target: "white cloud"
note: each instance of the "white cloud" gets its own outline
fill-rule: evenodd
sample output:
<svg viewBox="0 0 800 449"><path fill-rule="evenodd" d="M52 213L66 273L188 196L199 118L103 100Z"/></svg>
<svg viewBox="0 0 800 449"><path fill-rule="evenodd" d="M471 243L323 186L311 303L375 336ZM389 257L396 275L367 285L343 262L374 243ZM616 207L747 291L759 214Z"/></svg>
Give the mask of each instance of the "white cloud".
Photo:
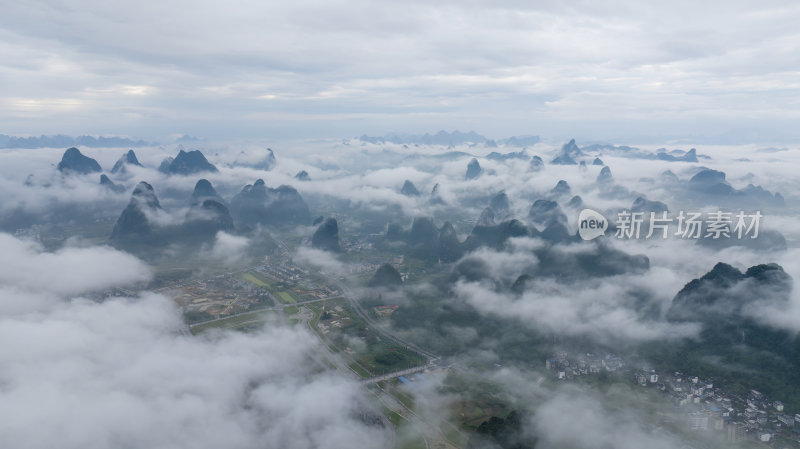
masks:
<svg viewBox="0 0 800 449"><path fill-rule="evenodd" d="M214 243L210 253L212 258L220 261L226 265L232 265L242 260L250 243L249 239L245 237L232 235L220 230L216 235Z"/></svg>
<svg viewBox="0 0 800 449"><path fill-rule="evenodd" d="M676 435L661 431L656 431L646 415L656 414L655 410L667 410L666 404L659 403L638 404L637 408L608 406L609 404L632 403L636 401L637 395L628 385L615 385L604 396L576 388L567 387L541 404L529 425L534 434L539 437L539 443L546 448L566 447L585 448L610 447L625 449L648 447L666 449L680 447L684 442ZM580 422L580 431L576 433L574 423ZM562 418L568 415L572 418L569 421ZM644 398L638 398L642 403Z"/></svg>
<svg viewBox="0 0 800 449"><path fill-rule="evenodd" d="M302 246L297 249L294 258L300 263L319 269L325 274L340 276L347 273L347 264L343 262L335 255L329 252L309 247Z"/></svg>
<svg viewBox="0 0 800 449"><path fill-rule="evenodd" d="M0 273L0 285L17 287L31 291L68 295L74 295L93 290L98 290L148 279L151 271L145 264L134 257L107 247L77 248L66 247L55 253L45 253L37 243L22 241L4 233L0 233L0 262L4 268Z"/></svg>
<svg viewBox="0 0 800 449"><path fill-rule="evenodd" d="M3 263L4 267L20 266L0 279L0 339L5 343L0 351L0 446L31 448L167 448L227 447L232 448L318 448L383 447L383 429L365 424L357 416L370 410L357 383L320 368L312 356L316 342L312 334L270 322L265 329L251 334L223 333L194 337L181 334L184 327L178 307L167 297L147 292L135 298L107 298L102 303L72 296L85 289L122 283L142 277L143 265L128 255L104 248L68 249L52 254L6 235L0 235L0 254L14 258L13 263Z"/></svg>

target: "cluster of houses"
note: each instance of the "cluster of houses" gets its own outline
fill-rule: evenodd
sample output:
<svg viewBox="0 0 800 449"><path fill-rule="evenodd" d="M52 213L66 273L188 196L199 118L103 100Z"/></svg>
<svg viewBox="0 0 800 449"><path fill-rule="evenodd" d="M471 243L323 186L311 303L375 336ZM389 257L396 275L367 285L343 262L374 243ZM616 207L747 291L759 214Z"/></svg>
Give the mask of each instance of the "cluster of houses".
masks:
<svg viewBox="0 0 800 449"><path fill-rule="evenodd" d="M42 243L42 237L41 235L44 228L43 225L35 224L31 226L26 228L20 228L15 230L14 234L15 238L29 240L38 242Z"/></svg>
<svg viewBox="0 0 800 449"><path fill-rule="evenodd" d="M623 359L616 355L608 353L601 355L588 353L572 358L565 352L558 352L555 356L546 360L546 369L554 374L557 379L562 380L568 380L576 377L597 374L604 372L617 372L622 370L625 366Z"/></svg>
<svg viewBox="0 0 800 449"><path fill-rule="evenodd" d="M264 273L282 283L295 283L302 279L309 274L307 271L297 266L291 259L283 258L277 258L273 256L265 257L265 263L260 267L255 270Z"/></svg>
<svg viewBox="0 0 800 449"><path fill-rule="evenodd" d="M627 367L623 359L613 354L586 354L571 356L565 352L560 352L546 360L545 367L558 381L567 381L581 377L599 374L603 372L614 373L625 378L632 374L633 379L638 386L658 389L667 396L679 418L688 429L696 431L717 431L730 442L754 440L769 444L777 437L800 442L800 414L791 414L786 411L782 402L770 399L754 389L745 396L730 394L715 386L712 380L679 373L660 373L648 368L636 369Z"/></svg>
<svg viewBox="0 0 800 449"><path fill-rule="evenodd" d="M255 269L255 271L265 274L270 278L284 284L293 285L292 289L304 300L325 299L340 296L341 292L335 287L324 282L318 285L311 278L309 271L297 265L292 259L286 251L279 250L276 255L265 257L263 265Z"/></svg>
<svg viewBox="0 0 800 449"><path fill-rule="evenodd" d="M366 251L372 249L373 245L369 242L365 240L357 239L351 239L343 238L340 240L340 244L343 250L349 253L352 253Z"/></svg>
<svg viewBox="0 0 800 449"><path fill-rule="evenodd" d="M189 282L177 289L173 297L184 309L184 313L191 317L193 313L203 314L196 318L202 320L206 317L217 318L250 310L260 304L269 303L272 296L268 289L253 284L242 280L231 274L222 274L206 280Z"/></svg>
<svg viewBox="0 0 800 449"><path fill-rule="evenodd" d="M800 414L791 415L786 412L781 401L768 399L765 395L753 389L745 396L730 394L714 386L713 381L695 376L686 376L678 372L671 374L659 374L652 370L641 369L635 372L635 380L640 385L654 387L665 393L677 409L685 413L685 423L689 429L700 431L710 430L724 432L728 441L735 442L746 440L757 440L764 443L772 442L777 435L786 439L800 441Z"/></svg>

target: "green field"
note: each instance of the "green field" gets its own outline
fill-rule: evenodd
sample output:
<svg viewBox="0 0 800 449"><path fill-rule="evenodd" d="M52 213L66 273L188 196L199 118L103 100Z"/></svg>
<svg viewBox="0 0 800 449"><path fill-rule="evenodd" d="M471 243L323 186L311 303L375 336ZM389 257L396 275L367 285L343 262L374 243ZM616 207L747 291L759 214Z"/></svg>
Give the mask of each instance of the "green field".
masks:
<svg viewBox="0 0 800 449"><path fill-rule="evenodd" d="M272 286L265 282L259 277L250 272L249 272L238 275L241 279L259 286L268 288Z"/></svg>
<svg viewBox="0 0 800 449"><path fill-rule="evenodd" d="M413 352L390 343L380 342L375 343L369 342L367 351L356 355L356 361L376 375L384 373L407 368L418 365L424 364L426 360L422 357Z"/></svg>
<svg viewBox="0 0 800 449"><path fill-rule="evenodd" d="M297 296L291 292L282 290L271 283L271 280L266 276L259 273L247 272L248 273L239 274L238 277L243 280L254 284L261 287L265 287L283 303L286 304L295 304L298 300Z"/></svg>
<svg viewBox="0 0 800 449"><path fill-rule="evenodd" d="M277 295L282 302L286 304L294 304L296 301L294 297L289 293L284 291L280 291L276 293L278 294Z"/></svg>
<svg viewBox="0 0 800 449"><path fill-rule="evenodd" d="M288 316L294 315L300 312L298 306L288 306L283 309L285 314Z"/></svg>

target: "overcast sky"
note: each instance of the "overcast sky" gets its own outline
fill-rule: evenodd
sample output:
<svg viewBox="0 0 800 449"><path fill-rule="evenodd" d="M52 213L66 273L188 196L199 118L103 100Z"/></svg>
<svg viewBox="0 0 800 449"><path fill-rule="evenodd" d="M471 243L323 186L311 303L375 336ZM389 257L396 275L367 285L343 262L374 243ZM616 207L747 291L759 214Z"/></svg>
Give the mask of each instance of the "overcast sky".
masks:
<svg viewBox="0 0 800 449"><path fill-rule="evenodd" d="M527 133L555 139L572 136L629 142L708 137L725 140L793 142L800 139L800 29L800 3L792 1L659 2L623 1L594 2L466 1L461 2L285 1L212 2L199 0L115 2L97 0L51 1L0 0L0 133L19 135L47 133L124 135L159 140L178 132L212 138L343 137L394 131L418 133L469 128L494 138Z"/></svg>

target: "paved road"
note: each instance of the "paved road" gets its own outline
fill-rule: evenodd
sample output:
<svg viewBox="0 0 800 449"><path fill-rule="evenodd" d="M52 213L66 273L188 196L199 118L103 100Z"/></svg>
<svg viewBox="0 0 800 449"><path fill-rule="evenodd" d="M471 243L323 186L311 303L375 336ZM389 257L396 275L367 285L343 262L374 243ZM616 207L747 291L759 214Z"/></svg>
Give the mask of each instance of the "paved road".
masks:
<svg viewBox="0 0 800 449"><path fill-rule="evenodd" d="M335 299L337 298L321 298L317 299L309 300L286 304L281 304L269 307L261 308L229 315L222 317L213 319L190 324L188 328L192 328L196 326L212 323L236 317L244 316L252 314L257 314L266 311L274 311L283 309L292 306L298 306Z"/></svg>
<svg viewBox="0 0 800 449"><path fill-rule="evenodd" d="M383 389L378 387L374 392L383 405L397 413L412 424L423 438L428 448L432 446L447 449L458 449L457 445L448 439L437 425L431 420L419 415L407 407L398 399Z"/></svg>
<svg viewBox="0 0 800 449"><path fill-rule="evenodd" d="M382 325L370 317L360 304L355 295L347 286L336 280L336 285L341 290L355 312L370 326L382 334L383 336L399 345L410 349L426 357L430 363L440 359L440 356L432 352L422 348L396 335L387 329Z"/></svg>
<svg viewBox="0 0 800 449"><path fill-rule="evenodd" d="M433 368L434 365L427 364L429 365L422 365L381 375L361 380L361 384L371 384L376 383L394 378L424 371L424 370Z"/></svg>

